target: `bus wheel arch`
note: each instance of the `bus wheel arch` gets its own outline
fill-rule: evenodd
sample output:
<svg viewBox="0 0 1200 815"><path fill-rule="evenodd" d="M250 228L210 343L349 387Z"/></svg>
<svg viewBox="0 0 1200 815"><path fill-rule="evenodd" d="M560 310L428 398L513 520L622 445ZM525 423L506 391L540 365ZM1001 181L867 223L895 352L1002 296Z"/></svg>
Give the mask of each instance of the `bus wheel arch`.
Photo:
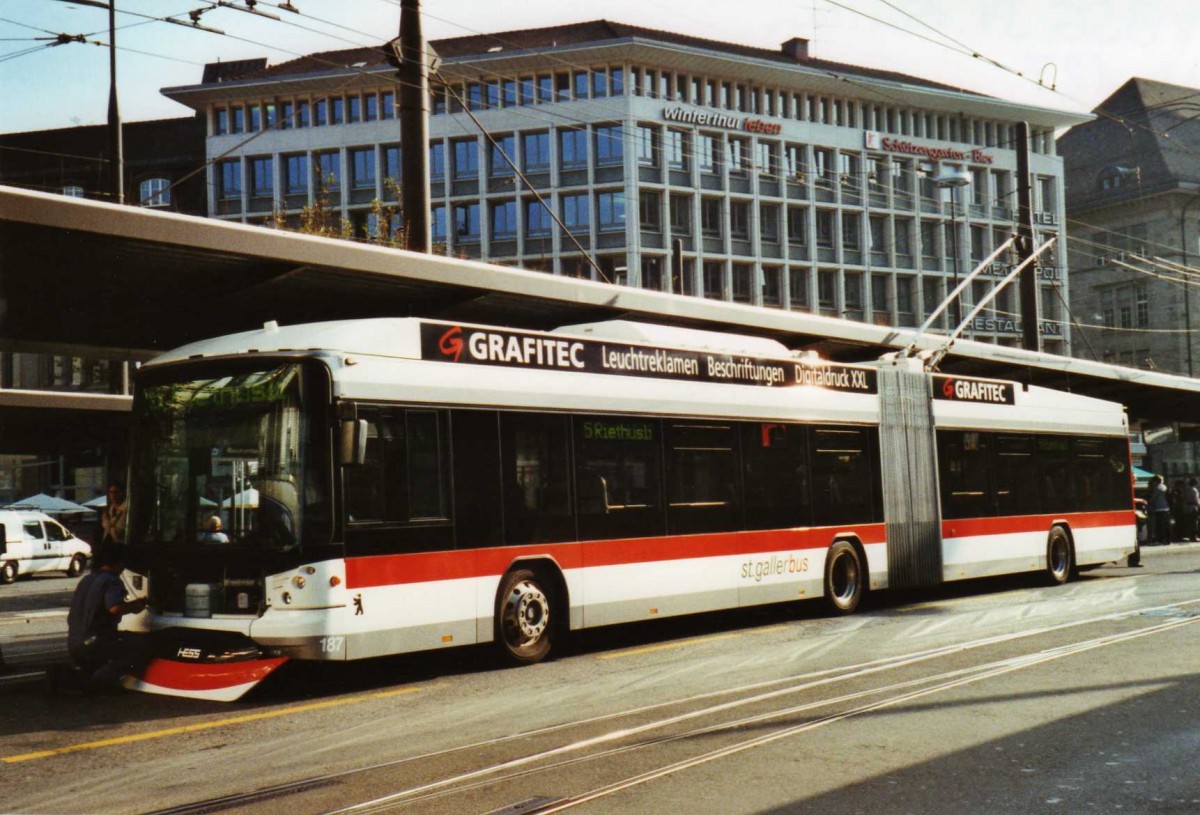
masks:
<svg viewBox="0 0 1200 815"><path fill-rule="evenodd" d="M824 573L824 599L828 608L836 615L849 615L858 608L867 590L869 575L865 551L857 537L843 536L835 539L827 552Z"/></svg>
<svg viewBox="0 0 1200 815"><path fill-rule="evenodd" d="M494 617L494 640L501 658L508 664L517 665L534 664L545 659L567 628L567 592L565 580L557 564L544 558L513 561L502 577L497 592Z"/></svg>
<svg viewBox="0 0 1200 815"><path fill-rule="evenodd" d="M1069 526L1063 522L1054 524L1049 530L1046 547L1046 577L1051 585L1062 585L1077 575L1077 569L1073 537L1071 536Z"/></svg>

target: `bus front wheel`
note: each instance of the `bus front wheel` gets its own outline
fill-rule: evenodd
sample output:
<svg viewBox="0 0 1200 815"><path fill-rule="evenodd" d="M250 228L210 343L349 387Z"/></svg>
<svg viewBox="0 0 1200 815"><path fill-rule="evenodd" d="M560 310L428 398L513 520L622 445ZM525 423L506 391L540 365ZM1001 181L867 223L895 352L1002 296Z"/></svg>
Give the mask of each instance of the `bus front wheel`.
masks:
<svg viewBox="0 0 1200 815"><path fill-rule="evenodd" d="M13 561L7 561L0 564L0 583L7 584L12 584L16 580L18 573L18 569L17 564Z"/></svg>
<svg viewBox="0 0 1200 815"><path fill-rule="evenodd" d="M515 665L534 664L544 659L551 650L554 628L557 623L553 618L552 594L545 582L536 572L528 569L519 569L509 573L502 582L497 601L496 618L496 640L505 661Z"/></svg>
<svg viewBox="0 0 1200 815"><path fill-rule="evenodd" d="M1073 565L1073 555L1070 539L1065 530L1059 526L1054 526L1050 532L1047 544L1047 555L1046 576L1051 585L1060 585L1065 583L1070 579Z"/></svg>
<svg viewBox="0 0 1200 815"><path fill-rule="evenodd" d="M825 598L829 607L835 614L844 615L854 612L858 606L865 592L866 568L858 549L848 541L836 541L829 550L826 561L825 576Z"/></svg>

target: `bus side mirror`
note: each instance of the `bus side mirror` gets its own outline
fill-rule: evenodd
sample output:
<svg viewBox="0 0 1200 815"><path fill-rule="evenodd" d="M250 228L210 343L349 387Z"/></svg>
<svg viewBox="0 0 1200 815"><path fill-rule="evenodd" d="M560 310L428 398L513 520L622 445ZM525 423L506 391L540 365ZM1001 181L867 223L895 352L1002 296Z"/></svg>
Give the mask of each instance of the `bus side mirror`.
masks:
<svg viewBox="0 0 1200 815"><path fill-rule="evenodd" d="M365 463L368 432L367 427L367 421L363 419L346 419L341 421L340 428L339 463L344 466L358 466Z"/></svg>

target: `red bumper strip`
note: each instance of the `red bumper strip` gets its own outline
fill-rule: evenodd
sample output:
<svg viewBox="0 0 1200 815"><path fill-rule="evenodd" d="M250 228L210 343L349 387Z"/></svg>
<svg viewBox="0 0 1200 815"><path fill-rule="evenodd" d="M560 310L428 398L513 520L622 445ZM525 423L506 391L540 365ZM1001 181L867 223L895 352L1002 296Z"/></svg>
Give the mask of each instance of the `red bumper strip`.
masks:
<svg viewBox="0 0 1200 815"><path fill-rule="evenodd" d="M140 678L146 683L180 691L210 691L259 682L286 661L287 656L267 659L238 661L223 663L188 663L165 659L151 659Z"/></svg>

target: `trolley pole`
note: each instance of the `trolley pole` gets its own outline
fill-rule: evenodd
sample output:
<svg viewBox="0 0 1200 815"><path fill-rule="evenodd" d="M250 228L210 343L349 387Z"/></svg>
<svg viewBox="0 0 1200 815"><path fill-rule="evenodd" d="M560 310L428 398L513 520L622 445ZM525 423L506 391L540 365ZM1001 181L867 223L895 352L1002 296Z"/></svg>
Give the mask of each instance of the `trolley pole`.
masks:
<svg viewBox="0 0 1200 815"><path fill-rule="evenodd" d="M397 68L400 134L402 158L401 179L401 202L407 249L429 254L432 247L430 228L430 185L428 161L429 67L421 25L419 0L401 0L401 14L398 37L385 47L390 63Z"/></svg>
<svg viewBox="0 0 1200 815"><path fill-rule="evenodd" d="M109 0L107 5L109 17L110 92L108 114L108 125L110 141L110 161L109 170L110 190L114 203L124 204L123 142L121 121L119 112L117 84L117 54L115 41L116 19L115 0Z"/></svg>
<svg viewBox="0 0 1200 815"><path fill-rule="evenodd" d="M1034 234L1030 161L1030 130L1027 122L1018 122L1016 128L1018 220L1016 245L1018 264L1032 257L1034 253ZM1041 351L1040 324L1038 293L1038 278L1036 264L1031 262L1020 274L1020 310L1022 321L1022 347L1027 350Z"/></svg>

